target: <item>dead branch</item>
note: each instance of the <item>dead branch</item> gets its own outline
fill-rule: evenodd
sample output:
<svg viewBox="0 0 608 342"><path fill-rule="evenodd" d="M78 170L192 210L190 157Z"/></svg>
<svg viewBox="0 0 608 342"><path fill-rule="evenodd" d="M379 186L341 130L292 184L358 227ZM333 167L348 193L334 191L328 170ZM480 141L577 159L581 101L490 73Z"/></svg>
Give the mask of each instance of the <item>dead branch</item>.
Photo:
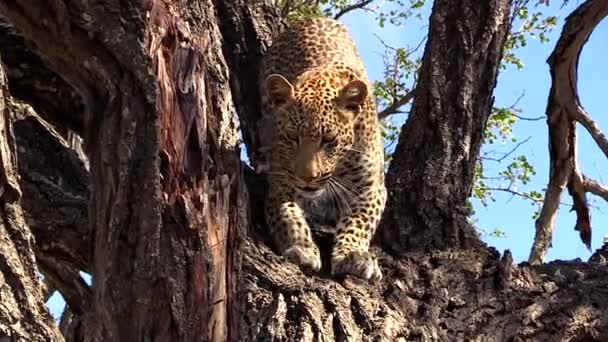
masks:
<svg viewBox="0 0 608 342"><path fill-rule="evenodd" d="M30 106L15 101L9 103L15 134L20 178L19 182L23 192L22 204L26 221L36 238L36 251L37 257L47 256L59 259L71 268L81 271L91 272L92 237L88 223L87 200L89 196L89 175L84 162L76 152L68 147L68 143L35 113Z"/></svg>
<svg viewBox="0 0 608 342"><path fill-rule="evenodd" d="M590 249L591 233L589 207L585 195L589 189L577 164L576 135L576 122L581 123L591 134L604 153L608 156L608 143L604 135L582 107L579 100L577 85L577 72L579 58L582 48L597 25L608 13L608 3L604 0L589 0L582 4L567 18L560 37L553 52L547 61L550 66L552 85L548 99L547 118L549 133L550 176L541 211L536 223L536 234L528 261L533 264L541 264L550 245L552 233L562 191L567 187L574 203L573 208L577 216L576 230L580 232L581 239Z"/></svg>
<svg viewBox="0 0 608 342"><path fill-rule="evenodd" d="M585 189L585 191L593 194L602 198L607 201L608 201L608 187L598 182L583 175L583 181Z"/></svg>

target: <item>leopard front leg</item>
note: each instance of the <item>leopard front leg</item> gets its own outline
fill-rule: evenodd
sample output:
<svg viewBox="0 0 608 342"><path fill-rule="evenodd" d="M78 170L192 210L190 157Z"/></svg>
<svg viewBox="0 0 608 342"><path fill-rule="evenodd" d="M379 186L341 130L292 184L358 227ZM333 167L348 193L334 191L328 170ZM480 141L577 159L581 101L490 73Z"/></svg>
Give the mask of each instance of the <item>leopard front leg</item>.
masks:
<svg viewBox="0 0 608 342"><path fill-rule="evenodd" d="M311 231L305 218L303 211L295 201L294 192L293 188L281 180L270 180L269 192L267 197L265 213L267 222L277 247L282 255L298 265L303 269L318 272L321 268L321 260L319 250L312 238Z"/></svg>
<svg viewBox="0 0 608 342"><path fill-rule="evenodd" d="M376 259L369 251L370 243L381 217L386 200L386 191L383 187L376 190L370 190L360 195L351 213L341 218L338 222L334 248L332 254L332 266L331 270L333 275L343 275L350 274L368 280L376 281L382 279L382 273L379 267Z"/></svg>

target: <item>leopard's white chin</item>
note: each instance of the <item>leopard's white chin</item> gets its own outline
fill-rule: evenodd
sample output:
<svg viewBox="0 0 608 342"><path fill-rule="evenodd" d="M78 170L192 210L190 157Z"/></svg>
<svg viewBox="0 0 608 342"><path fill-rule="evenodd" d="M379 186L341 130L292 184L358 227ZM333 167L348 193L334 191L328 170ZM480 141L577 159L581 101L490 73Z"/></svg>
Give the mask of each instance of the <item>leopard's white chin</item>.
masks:
<svg viewBox="0 0 608 342"><path fill-rule="evenodd" d="M297 188L298 193L303 197L309 199L315 199L320 197L325 193L325 189L326 188L322 187L318 189L313 191L308 191L301 189Z"/></svg>

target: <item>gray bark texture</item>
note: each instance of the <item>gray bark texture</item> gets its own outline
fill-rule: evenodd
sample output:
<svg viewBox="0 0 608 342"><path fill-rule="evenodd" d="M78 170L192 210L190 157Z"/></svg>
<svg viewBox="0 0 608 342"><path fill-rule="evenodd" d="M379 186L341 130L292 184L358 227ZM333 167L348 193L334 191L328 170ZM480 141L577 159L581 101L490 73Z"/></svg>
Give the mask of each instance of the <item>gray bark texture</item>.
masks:
<svg viewBox="0 0 608 342"><path fill-rule="evenodd" d="M538 266L514 265L509 252L502 254L483 245L467 221L466 200L469 196L483 131L492 106L492 96L505 38L510 26L510 0L435 0L413 111L405 125L387 179L392 194L375 247L385 278L371 285L352 278L336 281L325 271L310 277L274 252L260 214L266 183L239 160L238 127L253 159L260 141L256 126L260 116L256 68L264 52L284 25L273 8L252 0L181 1L55 0L47 2L0 1L0 12L6 21L0 28L0 50L17 98L31 106L16 102L12 107L22 198L9 199L25 208L20 232L32 231L37 243L18 244L28 258L29 272L17 277L20 282L34 275L36 264L52 288L62 293L70 309L59 328L67 341L608 341L608 272L606 267L607 249L598 250L591 262L556 262ZM38 299L10 310L19 324L44 327L49 341L63 340L41 312L41 291L37 285L2 288ZM64 138L72 131L84 137L86 158L71 149ZM322 250L328 251L332 238L331 228L320 226L315 236ZM90 288L77 271L89 272L94 280ZM15 244L19 236L8 235L0 244ZM0 304L0 334L5 321Z"/></svg>

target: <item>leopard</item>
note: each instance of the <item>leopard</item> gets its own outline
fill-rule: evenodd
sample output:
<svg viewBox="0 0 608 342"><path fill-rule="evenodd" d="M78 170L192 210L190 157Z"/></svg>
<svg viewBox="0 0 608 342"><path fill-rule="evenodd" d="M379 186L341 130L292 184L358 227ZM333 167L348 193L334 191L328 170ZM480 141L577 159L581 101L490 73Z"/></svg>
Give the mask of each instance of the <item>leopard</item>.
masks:
<svg viewBox="0 0 608 342"><path fill-rule="evenodd" d="M322 265L319 247L315 244L311 231L311 220L331 223L335 230L330 259L332 276L352 276L369 281L377 281L383 277L377 259L370 250L370 245L384 210L387 194L384 179L384 149L376 101L366 69L347 28L336 20L325 18L306 18L289 25L274 41L263 56L259 73L264 132L267 163L263 171L267 176L268 185L264 212L267 224L280 254L307 271L320 272Z"/></svg>

